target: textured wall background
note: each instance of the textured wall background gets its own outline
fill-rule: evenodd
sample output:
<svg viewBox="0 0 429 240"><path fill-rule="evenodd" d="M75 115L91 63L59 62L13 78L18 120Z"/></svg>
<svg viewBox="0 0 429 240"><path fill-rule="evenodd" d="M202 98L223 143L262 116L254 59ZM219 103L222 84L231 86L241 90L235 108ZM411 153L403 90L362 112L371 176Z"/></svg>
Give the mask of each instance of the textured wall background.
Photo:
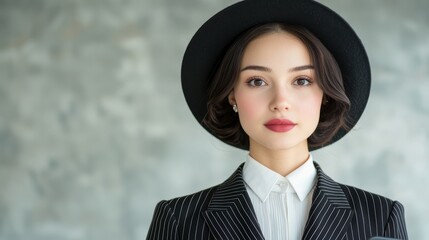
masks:
<svg viewBox="0 0 429 240"><path fill-rule="evenodd" d="M245 159L245 152L232 149L218 142L197 125L186 106L180 87L180 70L181 58L188 42L201 23L224 7L236 1L188 0L175 1L159 0L29 0L25 1L0 0L0 240L76 240L145 239L155 205L158 201L193 192L221 182ZM341 182L364 188L400 201L405 205L410 239L424 239L428 228L429 198L427 173L429 169L429 67L429 1L425 0L350 0L334 1L322 0L345 17L360 35L368 51L373 71L373 90L367 110L356 129L339 143L314 153L316 159L333 178Z"/></svg>

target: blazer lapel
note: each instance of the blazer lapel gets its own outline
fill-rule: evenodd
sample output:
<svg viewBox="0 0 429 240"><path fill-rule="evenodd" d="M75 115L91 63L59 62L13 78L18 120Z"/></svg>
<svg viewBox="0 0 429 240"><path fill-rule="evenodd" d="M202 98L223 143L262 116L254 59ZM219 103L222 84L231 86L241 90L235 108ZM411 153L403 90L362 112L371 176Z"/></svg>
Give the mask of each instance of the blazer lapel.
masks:
<svg viewBox="0 0 429 240"><path fill-rule="evenodd" d="M317 163L315 163L317 171L318 181L313 196L313 201L305 228L303 239L307 240L312 239L342 239L347 230L348 224L352 218L353 212L345 195L340 185L325 174Z"/></svg>
<svg viewBox="0 0 429 240"><path fill-rule="evenodd" d="M230 178L220 185L218 187L215 191L207 209L204 213L205 220L216 239L256 239L260 240L264 238L261 231L252 205L245 187L242 173L243 163L234 173Z"/></svg>

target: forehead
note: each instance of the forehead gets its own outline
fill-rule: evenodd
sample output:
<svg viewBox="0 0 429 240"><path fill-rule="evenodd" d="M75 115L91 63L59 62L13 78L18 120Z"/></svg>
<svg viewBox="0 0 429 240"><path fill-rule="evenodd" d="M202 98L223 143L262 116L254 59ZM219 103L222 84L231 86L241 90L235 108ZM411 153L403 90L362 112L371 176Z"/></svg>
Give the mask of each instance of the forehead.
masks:
<svg viewBox="0 0 429 240"><path fill-rule="evenodd" d="M245 47L241 65L256 64L272 64L275 66L285 65L289 66L299 64L311 64L310 57L308 50L304 43L299 38L292 34L284 31L280 31L278 32L274 32L266 33L254 39Z"/></svg>

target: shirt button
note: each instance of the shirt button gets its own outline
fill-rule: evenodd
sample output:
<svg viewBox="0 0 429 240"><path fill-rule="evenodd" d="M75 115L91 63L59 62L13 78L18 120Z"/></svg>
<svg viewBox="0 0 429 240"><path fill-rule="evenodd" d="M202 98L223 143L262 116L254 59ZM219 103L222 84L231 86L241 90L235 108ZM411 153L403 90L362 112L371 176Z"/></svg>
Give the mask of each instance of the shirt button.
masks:
<svg viewBox="0 0 429 240"><path fill-rule="evenodd" d="M288 187L288 183L284 182L280 182L277 184L279 187L281 192L286 192Z"/></svg>

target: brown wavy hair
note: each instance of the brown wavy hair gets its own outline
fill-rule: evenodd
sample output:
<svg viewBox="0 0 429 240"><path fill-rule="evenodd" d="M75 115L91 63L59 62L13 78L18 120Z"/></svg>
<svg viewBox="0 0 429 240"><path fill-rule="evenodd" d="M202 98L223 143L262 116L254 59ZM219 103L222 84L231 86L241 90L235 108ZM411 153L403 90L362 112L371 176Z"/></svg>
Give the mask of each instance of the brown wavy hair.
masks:
<svg viewBox="0 0 429 240"><path fill-rule="evenodd" d="M310 149L321 147L329 143L334 136L340 129L349 130L347 118L346 120L347 113L350 108L350 102L345 92L341 71L334 57L318 38L304 27L291 25L280 23L269 23L252 28L246 31L237 38L230 46L223 57L212 78L208 90L207 113L203 120L203 124L215 135L226 143L245 149L249 149L249 138L242 128L240 124L238 115L233 111L228 99L228 95L232 90L239 75L241 63L246 46L253 40L262 35L273 32L286 32L292 34L302 41L306 47L309 53L311 61L315 68L315 76L324 95L318 126L311 136L307 140Z"/></svg>

